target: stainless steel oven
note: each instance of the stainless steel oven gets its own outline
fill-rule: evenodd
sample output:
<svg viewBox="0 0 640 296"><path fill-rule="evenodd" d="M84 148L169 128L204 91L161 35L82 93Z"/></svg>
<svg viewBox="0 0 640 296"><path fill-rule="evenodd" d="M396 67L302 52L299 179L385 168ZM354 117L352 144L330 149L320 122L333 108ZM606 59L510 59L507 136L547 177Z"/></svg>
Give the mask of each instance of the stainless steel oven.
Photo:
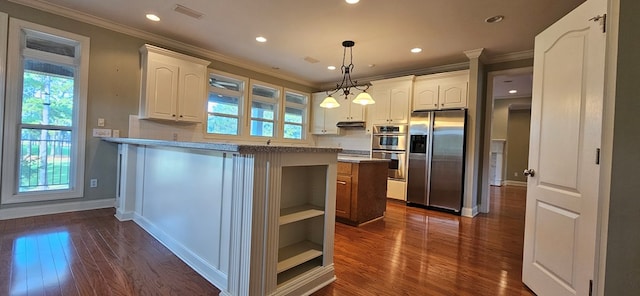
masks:
<svg viewBox="0 0 640 296"><path fill-rule="evenodd" d="M407 143L407 125L373 125L372 146L372 150L392 150L405 151Z"/></svg>
<svg viewBox="0 0 640 296"><path fill-rule="evenodd" d="M403 181L406 179L406 165L407 129L407 125L373 125L372 146L372 158L386 159L390 160L388 171L388 178Z"/></svg>
<svg viewBox="0 0 640 296"><path fill-rule="evenodd" d="M372 150L372 158L385 159L389 159L388 178L391 179L401 180L405 180L406 176L406 151L376 150Z"/></svg>

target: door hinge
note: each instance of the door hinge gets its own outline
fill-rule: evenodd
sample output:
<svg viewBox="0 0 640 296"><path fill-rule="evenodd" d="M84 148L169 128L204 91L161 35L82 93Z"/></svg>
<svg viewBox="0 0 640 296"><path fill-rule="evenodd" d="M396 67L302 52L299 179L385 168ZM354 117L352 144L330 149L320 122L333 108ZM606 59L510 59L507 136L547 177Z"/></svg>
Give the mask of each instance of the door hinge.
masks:
<svg viewBox="0 0 640 296"><path fill-rule="evenodd" d="M607 15L605 14L601 15L598 15L588 20L590 21L599 22L600 25L603 33L606 33L606 21Z"/></svg>
<svg viewBox="0 0 640 296"><path fill-rule="evenodd" d="M596 157L595 162L598 166L600 163L600 150L601 152L600 148L596 148Z"/></svg>
<svg viewBox="0 0 640 296"><path fill-rule="evenodd" d="M590 280L589 283L589 296L592 296L593 294L593 280Z"/></svg>

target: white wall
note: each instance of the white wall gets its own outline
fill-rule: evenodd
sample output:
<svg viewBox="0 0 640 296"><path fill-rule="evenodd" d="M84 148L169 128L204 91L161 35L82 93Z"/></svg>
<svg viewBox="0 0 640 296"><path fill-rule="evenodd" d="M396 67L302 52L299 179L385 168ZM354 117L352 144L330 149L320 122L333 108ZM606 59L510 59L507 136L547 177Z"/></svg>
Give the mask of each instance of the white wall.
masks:
<svg viewBox="0 0 640 296"><path fill-rule="evenodd" d="M525 98L501 99L494 99L492 118L491 131L491 139L506 139L507 137L508 116L509 110L509 105L520 105L531 104L531 100L530 96Z"/></svg>

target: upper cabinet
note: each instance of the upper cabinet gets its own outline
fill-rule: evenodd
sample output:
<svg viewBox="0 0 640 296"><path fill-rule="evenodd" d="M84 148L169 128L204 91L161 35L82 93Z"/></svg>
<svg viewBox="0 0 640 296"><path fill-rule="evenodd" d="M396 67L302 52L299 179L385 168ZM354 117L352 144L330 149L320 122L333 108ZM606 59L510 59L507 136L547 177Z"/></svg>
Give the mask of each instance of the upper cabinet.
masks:
<svg viewBox="0 0 640 296"><path fill-rule="evenodd" d="M337 112L339 108L335 108L331 109L323 108L319 106L326 96L325 92L312 93L312 120L311 133L316 135L329 134L338 134L339 130L336 124L338 122L338 118L339 112Z"/></svg>
<svg viewBox="0 0 640 296"><path fill-rule="evenodd" d="M356 95L362 91L352 89L353 93L348 96L346 100L344 96L334 95L334 97L340 105L339 107L330 109L319 107L320 103L326 98L327 94L326 92L318 92L312 94L312 126L311 130L312 134L320 135L325 134L338 134L339 132L338 127L335 125L339 122L351 121L352 122L365 120L364 106L352 102Z"/></svg>
<svg viewBox="0 0 640 296"><path fill-rule="evenodd" d="M146 118L190 122L198 123L202 122L205 111L205 102L207 94L207 67L210 62L149 45L145 45L140 48L142 72L140 109L139 114L140 118Z"/></svg>
<svg viewBox="0 0 640 296"><path fill-rule="evenodd" d="M372 124L402 124L408 122L409 114L409 107L411 100L413 80L414 76L409 76L397 78L374 81L370 82L373 84L371 94L376 104L370 105L370 120Z"/></svg>
<svg viewBox="0 0 640 296"><path fill-rule="evenodd" d="M468 84L469 70L457 71L416 77L413 92L413 105L412 110L430 110L467 108Z"/></svg>

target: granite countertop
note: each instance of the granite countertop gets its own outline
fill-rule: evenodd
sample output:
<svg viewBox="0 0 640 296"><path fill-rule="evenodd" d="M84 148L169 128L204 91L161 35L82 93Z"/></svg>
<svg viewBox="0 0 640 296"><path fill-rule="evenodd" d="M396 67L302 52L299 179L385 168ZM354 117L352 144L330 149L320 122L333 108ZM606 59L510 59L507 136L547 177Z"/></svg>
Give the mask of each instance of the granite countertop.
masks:
<svg viewBox="0 0 640 296"><path fill-rule="evenodd" d="M259 153L264 152L322 152L337 153L343 150L340 148L317 147L303 146L288 146L278 145L242 144L207 142L186 142L148 139L130 138L102 138L103 141L115 143L148 146L156 146L173 147L194 149L211 150L229 152L235 152L243 154Z"/></svg>
<svg viewBox="0 0 640 296"><path fill-rule="evenodd" d="M388 162L391 160L385 159L370 158L370 152L365 150L345 150L338 154L338 161L340 162L361 163L384 162Z"/></svg>

